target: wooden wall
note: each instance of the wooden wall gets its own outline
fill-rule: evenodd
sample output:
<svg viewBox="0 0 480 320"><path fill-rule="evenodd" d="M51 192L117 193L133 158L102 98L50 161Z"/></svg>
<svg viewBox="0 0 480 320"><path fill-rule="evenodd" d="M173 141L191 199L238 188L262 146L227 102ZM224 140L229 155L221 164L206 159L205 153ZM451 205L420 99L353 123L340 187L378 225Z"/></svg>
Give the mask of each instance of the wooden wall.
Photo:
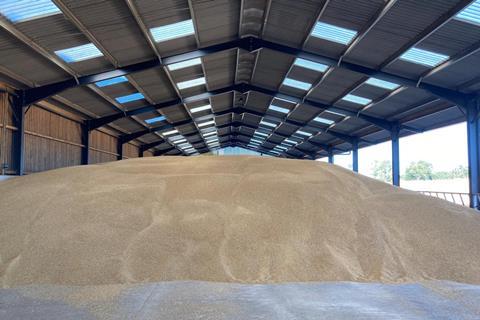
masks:
<svg viewBox="0 0 480 320"><path fill-rule="evenodd" d="M16 170L14 166L13 151L13 134L16 129L13 124L13 115L12 110L9 106L7 93L0 92L0 174L14 174ZM0 90L4 88L0 86Z"/></svg>
<svg viewBox="0 0 480 320"><path fill-rule="evenodd" d="M138 157L139 152L139 148L132 144L128 143L124 145L123 146L123 158L126 159L130 158L134 158Z"/></svg>
<svg viewBox="0 0 480 320"><path fill-rule="evenodd" d="M27 173L43 171L68 166L80 165L82 144L81 143L81 128L80 124L76 122L38 107L32 106L25 115L25 172Z"/></svg>
<svg viewBox="0 0 480 320"><path fill-rule="evenodd" d="M39 106L31 106L25 116L25 174L81 164L81 151L83 147L81 139L81 126L78 121L45 109ZM0 171L4 164L7 168L1 174L16 174L13 156L14 134L15 130L12 111L9 106L7 93L0 92ZM89 163L92 164L117 160L117 137L103 131L95 130L90 133ZM138 146L129 143L124 145L123 154L123 159L138 157ZM151 152L145 152L145 156L152 156Z"/></svg>

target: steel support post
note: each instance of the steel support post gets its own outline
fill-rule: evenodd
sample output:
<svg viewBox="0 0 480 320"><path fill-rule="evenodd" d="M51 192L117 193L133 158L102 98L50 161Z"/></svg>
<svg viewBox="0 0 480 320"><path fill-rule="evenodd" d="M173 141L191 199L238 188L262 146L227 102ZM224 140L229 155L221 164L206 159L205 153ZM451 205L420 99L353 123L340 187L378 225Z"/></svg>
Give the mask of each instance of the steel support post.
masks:
<svg viewBox="0 0 480 320"><path fill-rule="evenodd" d="M358 172L358 141L354 141L352 144L352 164L353 170L354 172Z"/></svg>
<svg viewBox="0 0 480 320"><path fill-rule="evenodd" d="M326 151L328 151L328 163L333 164L334 162L334 157L332 148L330 148Z"/></svg>
<svg viewBox="0 0 480 320"><path fill-rule="evenodd" d="M117 143L117 160L122 160L123 158L123 143L122 139L118 138Z"/></svg>
<svg viewBox="0 0 480 320"><path fill-rule="evenodd" d="M477 195L480 193L480 150L479 152L480 144L480 121L479 117L480 113L480 100L474 100L468 103L466 111L467 119L467 128L468 150L469 180L470 204L470 208L480 209L479 199Z"/></svg>
<svg viewBox="0 0 480 320"><path fill-rule="evenodd" d="M81 127L82 132L81 133L81 139L83 147L81 151L81 164L84 165L88 165L89 163L89 146L90 138L89 140L90 135L90 131L87 124L83 124Z"/></svg>
<svg viewBox="0 0 480 320"><path fill-rule="evenodd" d="M392 158L392 181L393 185L398 186L400 186L400 164L399 135L399 131L400 131L398 127L394 126L391 131L391 136Z"/></svg>
<svg viewBox="0 0 480 320"><path fill-rule="evenodd" d="M17 129L14 133L13 151L14 159L14 164L18 175L23 175L25 163L24 159L25 145L25 115L27 108L26 106L23 106L22 98L18 97L14 97L11 102L14 118L14 124Z"/></svg>

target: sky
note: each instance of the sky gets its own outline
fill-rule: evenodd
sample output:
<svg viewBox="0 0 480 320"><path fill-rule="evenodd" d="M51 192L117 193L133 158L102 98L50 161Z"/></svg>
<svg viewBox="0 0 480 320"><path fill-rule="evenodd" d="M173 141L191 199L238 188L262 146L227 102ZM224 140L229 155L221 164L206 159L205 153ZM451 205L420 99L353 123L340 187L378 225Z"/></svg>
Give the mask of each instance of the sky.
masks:
<svg viewBox="0 0 480 320"><path fill-rule="evenodd" d="M434 171L447 171L452 169L461 165L467 166L467 141L466 122L405 137L400 139L400 165L401 175L405 172L406 167L412 162L422 160L432 163ZM386 160L391 161L391 141L376 145L359 149L359 172L363 174L371 176L373 164L375 160ZM334 160L335 164L350 168L352 159L351 154L346 155L335 155ZM324 157L323 161L327 161Z"/></svg>

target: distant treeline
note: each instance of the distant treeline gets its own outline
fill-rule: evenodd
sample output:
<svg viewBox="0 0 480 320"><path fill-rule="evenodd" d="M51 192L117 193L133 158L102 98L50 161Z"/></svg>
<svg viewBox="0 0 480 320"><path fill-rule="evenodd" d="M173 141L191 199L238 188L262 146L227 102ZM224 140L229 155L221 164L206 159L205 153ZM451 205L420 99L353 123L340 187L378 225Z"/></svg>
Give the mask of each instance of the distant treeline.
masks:
<svg viewBox="0 0 480 320"><path fill-rule="evenodd" d="M433 171L433 165L427 161L419 160L421 161L411 162L406 169L405 173L401 178L405 180L436 180L443 179L468 178L468 167L461 165L449 171ZM373 174L375 178L388 182L391 182L391 162L387 160L382 161L375 161L373 169Z"/></svg>

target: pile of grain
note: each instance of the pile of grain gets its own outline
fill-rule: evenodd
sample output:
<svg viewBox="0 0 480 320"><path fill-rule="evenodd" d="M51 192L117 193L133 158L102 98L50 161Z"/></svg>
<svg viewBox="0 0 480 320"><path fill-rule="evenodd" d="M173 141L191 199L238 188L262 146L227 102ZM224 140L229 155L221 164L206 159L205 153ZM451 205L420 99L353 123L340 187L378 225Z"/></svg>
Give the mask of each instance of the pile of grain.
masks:
<svg viewBox="0 0 480 320"><path fill-rule="evenodd" d="M196 280L261 283L269 282L343 280L397 282L445 279L469 283L480 283L480 215L472 210L390 186L325 163L253 157L162 157L129 160L105 164L61 169L0 182L0 279L5 287L29 284L93 285L171 280Z"/></svg>

